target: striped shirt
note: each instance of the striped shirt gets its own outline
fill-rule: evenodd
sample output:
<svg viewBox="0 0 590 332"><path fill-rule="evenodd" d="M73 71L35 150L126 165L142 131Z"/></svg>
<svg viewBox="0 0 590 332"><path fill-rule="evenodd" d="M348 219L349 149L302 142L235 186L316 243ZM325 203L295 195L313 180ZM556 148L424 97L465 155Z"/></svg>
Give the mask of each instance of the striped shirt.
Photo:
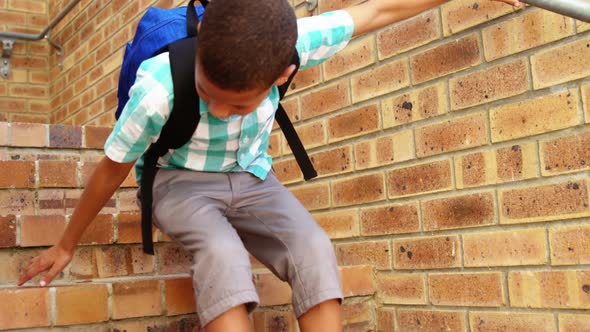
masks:
<svg viewBox="0 0 590 332"><path fill-rule="evenodd" d="M207 104L200 100L201 119L191 140L177 150L171 150L158 160L158 167L210 172L236 172L247 171L264 180L271 168L272 160L267 151L275 114L279 101L278 87L273 86L269 95L253 112L243 116L235 115L221 120L209 114ZM104 147L105 153L111 160L121 163L136 161L136 179L139 184L143 162L143 153L157 140L164 125L169 117L173 104L173 84L168 53L164 53L143 62L138 70L136 82L130 90L130 97ZM347 45L353 32L353 20L347 12L340 10L316 16L298 19L298 39L296 47L301 63L300 70L320 64Z"/></svg>

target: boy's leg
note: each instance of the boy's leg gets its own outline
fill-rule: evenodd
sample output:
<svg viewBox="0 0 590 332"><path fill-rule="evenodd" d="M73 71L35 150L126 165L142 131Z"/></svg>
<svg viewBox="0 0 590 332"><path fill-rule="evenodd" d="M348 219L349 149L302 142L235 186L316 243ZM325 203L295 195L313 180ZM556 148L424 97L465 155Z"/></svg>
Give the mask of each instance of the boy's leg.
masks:
<svg viewBox="0 0 590 332"><path fill-rule="evenodd" d="M252 280L249 256L236 231L223 215L232 199L231 185L227 175L170 170L160 170L156 178L154 188L154 222L159 229L181 244L192 256L192 265L191 272L196 295L197 311L201 324L209 331L249 331L249 325L246 312L253 310L259 301ZM228 329L228 322L232 327Z"/></svg>
<svg viewBox="0 0 590 332"><path fill-rule="evenodd" d="M233 174L231 178L234 192L238 194L231 209L228 213L228 218L237 231L247 249L281 279L289 282L293 290L293 307L302 328L314 328L310 331L341 331L340 302L342 298L340 275L331 241L328 236L296 198L277 180L275 175L271 172L265 182L247 174ZM319 315L325 314L326 319L317 319Z"/></svg>

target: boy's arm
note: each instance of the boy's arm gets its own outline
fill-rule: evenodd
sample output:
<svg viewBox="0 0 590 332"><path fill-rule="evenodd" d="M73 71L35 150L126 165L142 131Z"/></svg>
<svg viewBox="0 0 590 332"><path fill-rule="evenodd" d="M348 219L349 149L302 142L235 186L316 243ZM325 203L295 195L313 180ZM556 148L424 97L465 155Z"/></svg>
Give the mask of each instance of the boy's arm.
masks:
<svg viewBox="0 0 590 332"><path fill-rule="evenodd" d="M77 244L88 226L117 189L126 178L135 162L125 163L119 163L112 161L107 157L104 157L97 167L90 179L73 214L70 222L60 240L56 245L42 252L36 257L32 259L20 278L18 282L19 286L23 284L35 276L44 271L50 270L41 282L41 287L49 284L58 273L61 272L70 261L74 253Z"/></svg>
<svg viewBox="0 0 590 332"><path fill-rule="evenodd" d="M353 17L354 27L353 37L375 30L416 15L429 9L447 2L447 0L368 0L362 4L344 9ZM506 3L515 6L520 6L520 0L492 0Z"/></svg>

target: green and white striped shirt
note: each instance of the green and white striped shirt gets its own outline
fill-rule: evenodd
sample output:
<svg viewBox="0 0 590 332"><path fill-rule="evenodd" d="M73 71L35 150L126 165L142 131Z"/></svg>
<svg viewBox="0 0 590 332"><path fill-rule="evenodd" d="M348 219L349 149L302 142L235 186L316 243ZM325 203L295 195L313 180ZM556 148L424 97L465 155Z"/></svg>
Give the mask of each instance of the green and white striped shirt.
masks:
<svg viewBox="0 0 590 332"><path fill-rule="evenodd" d="M171 168L210 172L236 172L247 171L264 180L271 168L272 160L267 151L275 114L279 101L278 87L273 86L269 95L253 112L243 116L236 115L226 119L215 118L208 111L207 104L200 100L201 119L191 140L179 149L173 150L159 159L158 166L162 168ZM104 147L106 155L115 162L125 163L136 160L136 176L139 184L143 162L143 154L159 137L161 131L170 114L173 103L173 86L168 53L163 53L142 63L138 71L136 81L130 90L130 98ZM346 46L353 32L353 21L348 13L340 10L298 20L298 40L296 46L300 58L302 70L321 63Z"/></svg>

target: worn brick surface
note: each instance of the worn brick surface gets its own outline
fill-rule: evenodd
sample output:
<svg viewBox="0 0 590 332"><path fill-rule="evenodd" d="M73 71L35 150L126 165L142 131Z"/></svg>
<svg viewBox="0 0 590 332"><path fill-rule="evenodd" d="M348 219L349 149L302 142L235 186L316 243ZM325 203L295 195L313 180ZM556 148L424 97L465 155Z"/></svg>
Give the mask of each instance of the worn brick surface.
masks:
<svg viewBox="0 0 590 332"><path fill-rule="evenodd" d="M579 171L590 168L590 133L586 132L573 135L566 136L541 142L540 146L541 156L541 167L543 175L547 175Z"/></svg>
<svg viewBox="0 0 590 332"><path fill-rule="evenodd" d="M39 185L42 187L68 187L70 188L77 187L78 183L77 172L78 163L73 161L61 161L41 160L39 163Z"/></svg>
<svg viewBox="0 0 590 332"><path fill-rule="evenodd" d="M430 331L465 331L467 324L465 317L465 313L461 311L449 311L427 310L400 309L398 312L398 323L401 330L408 331L417 331L421 330Z"/></svg>
<svg viewBox="0 0 590 332"><path fill-rule="evenodd" d="M376 318L378 325L378 331L387 332L395 332L395 310L391 308L377 308Z"/></svg>
<svg viewBox="0 0 590 332"><path fill-rule="evenodd" d="M516 271L508 273L508 286L510 298L510 306L515 307L540 308L585 309L590 309L590 297L588 296L590 284L590 272L586 271Z"/></svg>
<svg viewBox="0 0 590 332"><path fill-rule="evenodd" d="M384 128L389 128L433 117L445 114L448 110L447 99L445 95L446 91L446 86L443 82L438 84L429 86L425 88L417 89L413 89L406 93L384 100L381 105L382 109L383 125Z"/></svg>
<svg viewBox="0 0 590 332"><path fill-rule="evenodd" d="M451 152L484 145L488 143L488 139L486 134L487 126L485 116L482 112L477 114L459 118L419 128L415 130L416 150L417 157L422 157Z"/></svg>
<svg viewBox="0 0 590 332"><path fill-rule="evenodd" d="M495 312L470 312L469 316L470 324L472 327L472 331L482 332L485 331L517 331L530 332L545 331L547 332L555 330L555 320L552 314L534 313Z"/></svg>
<svg viewBox="0 0 590 332"><path fill-rule="evenodd" d="M27 147L43 147L48 145L48 126L41 124L15 123L11 123L10 139L10 143L12 146Z"/></svg>
<svg viewBox="0 0 590 332"><path fill-rule="evenodd" d="M418 214L419 208L417 203L403 205L390 205L371 208L367 208L361 209L360 219L361 223L361 235L366 236L373 236L395 234L406 233L410 233L419 231L420 223Z"/></svg>
<svg viewBox="0 0 590 332"><path fill-rule="evenodd" d="M343 210L332 212L314 214L313 216L317 223L324 229L331 239L348 238L358 236L360 232L359 229L359 218L357 209L350 210Z"/></svg>
<svg viewBox="0 0 590 332"><path fill-rule="evenodd" d="M378 269L391 269L391 260L390 245L389 241L375 241L371 242L358 242L347 244L336 245L336 254L339 264L347 266L350 265L364 265L366 264L371 265Z"/></svg>
<svg viewBox="0 0 590 332"><path fill-rule="evenodd" d="M343 180L334 181L332 185L334 206L347 206L378 201L385 199L385 187L384 178L382 173L359 176Z"/></svg>
<svg viewBox="0 0 590 332"><path fill-rule="evenodd" d="M344 75L375 63L375 56L376 52L375 47L375 37L371 35L353 40L346 48L336 54L325 62L324 69L325 79L330 80Z"/></svg>
<svg viewBox="0 0 590 332"><path fill-rule="evenodd" d="M450 41L434 48L415 55L410 58L411 78L413 83L416 84L427 81L475 66L481 63L481 52L479 46L479 38L475 33L459 39Z"/></svg>
<svg viewBox="0 0 590 332"><path fill-rule="evenodd" d="M56 325L69 325L89 323L100 322L108 320L108 291L106 285L90 285L86 286L82 286L60 287L56 289L55 301L56 313Z"/></svg>
<svg viewBox="0 0 590 332"><path fill-rule="evenodd" d="M34 193L29 191L12 190L6 191L2 190L4 191L0 191L0 215L21 214L33 215L35 212L35 208Z"/></svg>
<svg viewBox="0 0 590 332"><path fill-rule="evenodd" d="M35 162L29 161L8 160L6 161L0 161L0 168L2 171L0 174L0 188L34 188L36 183L35 176Z"/></svg>
<svg viewBox="0 0 590 332"><path fill-rule="evenodd" d="M538 228L538 229L515 231L476 233L465 234L462 236L463 240L464 264L467 267L506 266L527 265L541 265L547 263L546 255L547 251L545 236L545 229Z"/></svg>
<svg viewBox="0 0 590 332"><path fill-rule="evenodd" d="M590 36L582 39L571 42L565 45L561 45L535 54L531 58L533 81L535 89L539 89L545 87L562 83L581 78L587 77L590 73L590 42Z"/></svg>
<svg viewBox="0 0 590 332"><path fill-rule="evenodd" d="M94 149L102 149L105 143L108 136L111 132L113 128L103 127L85 126L83 130L84 137L84 147Z"/></svg>
<svg viewBox="0 0 590 332"><path fill-rule="evenodd" d="M80 240L79 244L108 244L113 243L114 239L114 235L113 216L105 214L103 215L99 215L93 220L84 233Z"/></svg>
<svg viewBox="0 0 590 332"><path fill-rule="evenodd" d="M160 315L161 311L160 290L160 282L156 280L149 280L145 281L120 282L112 284L112 318L117 319Z"/></svg>
<svg viewBox="0 0 590 332"><path fill-rule="evenodd" d="M367 331L374 330L375 326L373 322L373 309L369 301L359 303L345 303L342 307L342 323L345 328L352 331Z"/></svg>
<svg viewBox="0 0 590 332"><path fill-rule="evenodd" d="M296 130L305 148L309 151L309 149L323 145L327 143L328 136L326 131L327 125L325 120L320 120L307 123L306 124L297 126ZM281 141L282 150L284 154L288 154L292 153L287 141L281 132L282 139Z"/></svg>
<svg viewBox="0 0 590 332"><path fill-rule="evenodd" d="M380 59L384 59L398 54L418 47L428 43L436 39L440 38L441 33L439 29L440 24L439 17L435 11L429 11L410 19L393 25L377 34L377 46Z"/></svg>
<svg viewBox="0 0 590 332"><path fill-rule="evenodd" d="M549 229L549 241L551 252L551 265L570 265L589 264L590 260L590 247L588 244L588 239L590 239L590 225L579 225L581 226L561 227L553 227Z"/></svg>
<svg viewBox="0 0 590 332"><path fill-rule="evenodd" d="M426 304L426 279L424 275L420 274L405 274L398 273L394 274L378 274L376 281L378 292L378 296L383 303L392 304Z"/></svg>
<svg viewBox="0 0 590 332"><path fill-rule="evenodd" d="M12 329L25 328L44 327L49 326L51 313L50 309L49 288L35 288L13 289L8 288L0 290L0 298L3 298L0 302L0 329Z"/></svg>
<svg viewBox="0 0 590 332"><path fill-rule="evenodd" d="M518 60L498 65L487 69L451 79L449 82L451 105L452 110L458 110L483 104L517 95L524 93L529 89L528 65L526 59L518 59Z"/></svg>
<svg viewBox="0 0 590 332"><path fill-rule="evenodd" d="M289 189L302 204L305 208L311 211L314 210L330 207L331 203L330 192L330 188L329 184L325 183L321 183L317 184L311 184Z"/></svg>
<svg viewBox="0 0 590 332"><path fill-rule="evenodd" d="M428 282L429 284L430 300L432 304L437 305L477 306L498 307L505 304L502 286L502 274L498 272L490 272L488 273L471 273L449 274L430 274Z"/></svg>
<svg viewBox="0 0 590 332"><path fill-rule="evenodd" d="M517 53L570 36L574 34L574 25L572 20L546 10L536 10L516 18L514 18L488 27L482 30L485 55L488 61Z"/></svg>
<svg viewBox="0 0 590 332"><path fill-rule="evenodd" d="M374 294L376 290L373 278L373 266L367 265L358 265L356 266L344 266L340 268L342 283L342 290L345 297L360 296L370 295Z"/></svg>
<svg viewBox="0 0 590 332"><path fill-rule="evenodd" d="M576 90L571 90L535 99L531 99L521 102L504 106L491 110L490 115L490 121L492 136L494 142L507 140L539 134L566 128L574 126L582 121L580 117L577 100L580 99Z"/></svg>
<svg viewBox="0 0 590 332"><path fill-rule="evenodd" d="M496 2L475 2L467 0L455 0L442 5L443 30L445 35L453 34L493 19L511 12L514 11L510 6Z"/></svg>
<svg viewBox="0 0 590 332"><path fill-rule="evenodd" d="M254 332L274 331L295 332L297 331L297 327L296 318L293 312L289 312L274 310L272 311L260 311L254 313L252 319L252 323L254 327Z"/></svg>
<svg viewBox="0 0 590 332"><path fill-rule="evenodd" d="M570 182L555 184L519 189L500 191L499 196L499 203L501 207L500 219L501 223L512 223L531 222L555 220L588 216L590 212L588 208L588 185L586 180L576 180Z"/></svg>
<svg viewBox="0 0 590 332"><path fill-rule="evenodd" d="M187 250L183 249L180 245L176 244L168 244L168 245L157 247L157 255L159 263L159 272L164 274L189 273L191 268L192 256Z"/></svg>
<svg viewBox="0 0 590 332"><path fill-rule="evenodd" d="M418 238L413 238L394 240L392 245L393 249L394 268L407 270L422 269L434 269L460 267L461 263L460 246L460 241L458 236L444 236L442 237Z"/></svg>
<svg viewBox="0 0 590 332"><path fill-rule="evenodd" d="M171 279L165 281L165 285L166 295L165 300L168 315L173 315L186 314L195 312L196 308L194 292L192 278L183 278L181 279Z"/></svg>
<svg viewBox="0 0 590 332"><path fill-rule="evenodd" d="M387 185L389 197L394 197L411 195L448 190L452 188L451 169L451 164L449 160L442 160L429 163L397 169L387 172Z"/></svg>
<svg viewBox="0 0 590 332"><path fill-rule="evenodd" d="M324 88L312 91L312 92L302 95L301 100L301 110L302 118L306 119L318 116L327 113L338 110L349 105L350 105L350 94L347 81L342 80Z"/></svg>
<svg viewBox="0 0 590 332"><path fill-rule="evenodd" d="M377 97L391 92L396 91L409 85L409 76L407 66L407 60L402 59L396 61L385 63L380 66L361 73L351 77L351 89L352 101L355 103Z"/></svg>
<svg viewBox="0 0 590 332"><path fill-rule="evenodd" d="M352 171L353 165L352 150L352 146L346 146L334 149L311 154L310 158L319 176L325 176L346 173Z"/></svg>
<svg viewBox="0 0 590 332"><path fill-rule="evenodd" d="M346 139L369 134L380 129L381 125L379 110L377 104L373 104L357 109L355 109L346 113L333 117L328 120L328 127L329 139L331 143Z"/></svg>
<svg viewBox="0 0 590 332"><path fill-rule="evenodd" d="M406 161L415 158L413 130L404 130L393 134L375 139L364 139L360 142L354 145L354 151L355 169L361 169L372 168L398 162Z"/></svg>
<svg viewBox="0 0 590 332"><path fill-rule="evenodd" d="M51 147L62 148L80 148L82 145L82 132L81 127L72 126L56 125L51 125L49 128L49 141Z"/></svg>

